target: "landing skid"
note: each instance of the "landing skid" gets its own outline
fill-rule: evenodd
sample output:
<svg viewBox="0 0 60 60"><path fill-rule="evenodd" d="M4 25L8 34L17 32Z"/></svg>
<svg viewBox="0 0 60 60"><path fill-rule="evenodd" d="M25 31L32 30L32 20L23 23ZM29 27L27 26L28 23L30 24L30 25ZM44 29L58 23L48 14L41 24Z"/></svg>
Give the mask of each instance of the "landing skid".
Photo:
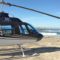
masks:
<svg viewBox="0 0 60 60"><path fill-rule="evenodd" d="M34 53L31 55L26 55L24 49L27 49L25 48L21 45L18 44L19 48L20 48L22 53L22 57L27 57L34 56L38 56L39 54L38 53Z"/></svg>
<svg viewBox="0 0 60 60"><path fill-rule="evenodd" d="M19 48L20 50L21 48L22 56L22 57L26 57L25 52L24 54L24 50L22 46L22 45L17 44Z"/></svg>
<svg viewBox="0 0 60 60"><path fill-rule="evenodd" d="M14 46L11 48L11 45L10 48L7 49L7 47L5 48L5 47L2 47L1 51L0 51L1 53L0 54L1 56L10 56L10 58L15 58L15 57L32 57L32 56L38 56L40 54L36 53L36 50L34 50L30 48L24 48L24 46L23 45L17 44L16 47ZM3 51L2 53L1 51ZM5 52L3 53L3 52Z"/></svg>

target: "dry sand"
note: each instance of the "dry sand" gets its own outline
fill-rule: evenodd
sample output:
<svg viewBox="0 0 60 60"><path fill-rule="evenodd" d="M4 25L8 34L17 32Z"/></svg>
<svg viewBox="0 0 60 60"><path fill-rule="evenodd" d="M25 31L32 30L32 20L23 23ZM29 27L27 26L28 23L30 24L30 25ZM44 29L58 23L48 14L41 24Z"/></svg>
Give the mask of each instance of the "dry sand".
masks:
<svg viewBox="0 0 60 60"><path fill-rule="evenodd" d="M26 48L30 48L30 50L25 51L25 54L29 56L23 58L23 56L22 58L19 52L21 50L17 49L19 48L18 45L4 46L0 46L0 60L60 60L60 37L58 36L55 37L55 36L51 37L45 37L40 41L36 43L28 44L22 45ZM35 53L36 54L37 52L37 55L35 56L31 56ZM7 55L4 55L5 54Z"/></svg>

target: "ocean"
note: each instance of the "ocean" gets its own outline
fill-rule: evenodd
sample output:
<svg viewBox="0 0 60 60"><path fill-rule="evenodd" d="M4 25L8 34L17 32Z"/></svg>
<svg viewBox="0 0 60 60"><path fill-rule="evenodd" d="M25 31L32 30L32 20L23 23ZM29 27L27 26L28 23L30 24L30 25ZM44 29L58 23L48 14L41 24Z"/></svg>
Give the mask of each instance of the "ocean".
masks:
<svg viewBox="0 0 60 60"><path fill-rule="evenodd" d="M60 29L39 29L41 28L37 29L38 32L45 36L60 36Z"/></svg>

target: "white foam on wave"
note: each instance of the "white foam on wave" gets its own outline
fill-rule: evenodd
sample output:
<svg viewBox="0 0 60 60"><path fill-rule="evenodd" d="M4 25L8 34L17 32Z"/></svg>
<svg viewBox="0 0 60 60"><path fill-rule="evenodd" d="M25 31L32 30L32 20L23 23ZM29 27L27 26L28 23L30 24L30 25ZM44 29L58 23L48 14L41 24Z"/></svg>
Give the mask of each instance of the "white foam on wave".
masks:
<svg viewBox="0 0 60 60"><path fill-rule="evenodd" d="M51 33L43 32L39 32L44 36L57 36L57 33Z"/></svg>

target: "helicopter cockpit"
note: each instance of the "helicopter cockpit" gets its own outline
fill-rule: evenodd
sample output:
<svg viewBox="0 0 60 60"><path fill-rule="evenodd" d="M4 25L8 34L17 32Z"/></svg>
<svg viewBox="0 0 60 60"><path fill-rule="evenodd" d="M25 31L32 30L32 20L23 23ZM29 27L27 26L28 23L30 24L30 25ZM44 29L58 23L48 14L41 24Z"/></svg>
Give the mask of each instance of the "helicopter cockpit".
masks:
<svg viewBox="0 0 60 60"><path fill-rule="evenodd" d="M28 36L39 37L40 35L40 38L44 37L40 34L39 36L39 34L35 28L28 23L24 22L23 23L20 19L12 17L9 17L8 13L0 12L0 18L1 16L0 21L1 21L0 24L0 36L5 37L10 37L14 35L19 35Z"/></svg>

